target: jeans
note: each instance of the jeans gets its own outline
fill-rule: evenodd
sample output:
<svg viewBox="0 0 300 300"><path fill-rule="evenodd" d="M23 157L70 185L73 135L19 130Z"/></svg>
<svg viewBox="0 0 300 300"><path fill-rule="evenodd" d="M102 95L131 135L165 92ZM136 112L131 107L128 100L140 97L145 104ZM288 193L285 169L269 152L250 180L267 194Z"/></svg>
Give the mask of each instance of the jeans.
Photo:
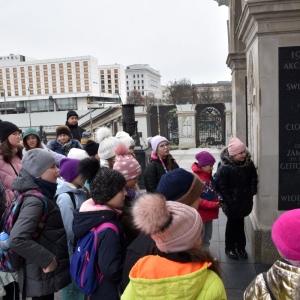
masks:
<svg viewBox="0 0 300 300"><path fill-rule="evenodd" d="M211 220L203 223L203 227L201 235L202 241L202 248L209 248L210 244L210 241L212 237L213 224L213 220Z"/></svg>
<svg viewBox="0 0 300 300"><path fill-rule="evenodd" d="M235 251L236 248L239 251L243 251L245 250L246 242L246 238L244 228L244 218L240 219L236 219L228 218L227 220L225 236L225 242L226 250L229 251Z"/></svg>

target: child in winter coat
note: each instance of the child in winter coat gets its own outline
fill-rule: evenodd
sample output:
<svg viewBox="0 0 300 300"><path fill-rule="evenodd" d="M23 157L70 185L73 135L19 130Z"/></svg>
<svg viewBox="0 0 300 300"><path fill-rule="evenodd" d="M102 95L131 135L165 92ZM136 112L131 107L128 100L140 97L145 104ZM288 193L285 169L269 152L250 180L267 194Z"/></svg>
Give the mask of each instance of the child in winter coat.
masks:
<svg viewBox="0 0 300 300"><path fill-rule="evenodd" d="M267 273L263 273L258 275L247 288L242 299L247 300L257 299L296 300L300 299L300 229L300 209L295 209L284 213L275 222L272 229L272 239L282 259L276 261ZM273 298L269 295L273 294Z"/></svg>
<svg viewBox="0 0 300 300"><path fill-rule="evenodd" d="M134 223L140 230L146 234L150 234L156 245L163 255L151 255L141 258L133 267L130 273L130 281L123 294L120 300L149 299L205 299L216 300L227 299L225 289L221 279L218 263L209 253L201 250L201 241L202 222L201 218L197 211L193 208L178 202L167 201L163 195L155 194L147 194L138 198L133 208Z"/></svg>
<svg viewBox="0 0 300 300"><path fill-rule="evenodd" d="M82 188L85 182L85 181L77 172L77 168L80 162L80 159L64 158L60 161L60 170L59 175L66 181L58 180L58 188L55 196L56 202L60 209L64 225L67 235L67 239L69 255L70 261L71 261L74 251L74 235L72 230L73 218L73 213L76 209L80 209L83 202L87 200L87 194ZM85 299L85 295L79 290L73 282L62 290L62 299L65 300L71 299L74 300L81 300Z"/></svg>
<svg viewBox="0 0 300 300"><path fill-rule="evenodd" d="M249 258L245 249L246 243L246 238L244 228L244 217L248 216L251 213L253 205L253 197L257 192L257 174L256 169L250 155L245 146L237 137L230 140L229 146L222 151L220 155L221 159L221 165L218 170L217 175L217 187L223 198L224 199L223 210L227 217L226 231L225 234L225 252L229 258L237 260L239 256L244 259Z"/></svg>
<svg viewBox="0 0 300 300"><path fill-rule="evenodd" d="M115 149L116 159L113 169L119 172L124 176L127 181L125 188L127 194L125 197L125 203L121 209L122 215L121 221L124 228L128 243L130 244L139 234L139 232L133 225L132 220L131 209L133 202L136 197L140 195L140 191L137 185L138 177L141 173L141 167L137 161L134 157L128 154L128 148L124 143L119 143Z"/></svg>
<svg viewBox="0 0 300 300"><path fill-rule="evenodd" d="M121 280L122 272L123 268L124 252L127 246L126 238L124 232L120 219L121 212L119 209L123 206L126 193L125 186L127 182L123 175L119 172L105 167L100 168L98 161L94 158L86 158L79 163L78 171L90 184L91 199L84 202L78 212L74 212L74 219L73 228L74 236L78 239L82 238L92 229L104 223L112 223L118 228L119 236L117 236L114 230L109 228L98 233L97 256L97 260L98 266L104 277L90 298L92 300L98 299L105 300L119 300L118 285Z"/></svg>
<svg viewBox="0 0 300 300"><path fill-rule="evenodd" d="M192 171L202 180L205 185L204 190L200 196L202 200L199 206L198 211L203 221L203 228L201 236L202 238L202 250L209 251L210 241L212 237L213 225L213 220L218 219L219 209L223 205L220 201L224 200L223 199L219 192L217 192L214 179L213 180L212 174L213 168L215 161L214 157L208 152L202 151L195 156L198 162L198 163L195 162L192 166Z"/></svg>
<svg viewBox="0 0 300 300"><path fill-rule="evenodd" d="M18 270L20 290L33 300L54 300L54 293L65 287L71 282L69 272L69 259L66 235L60 210L53 199L56 192L57 186L56 181L59 175L59 171L56 166L56 161L52 154L42 149L37 148L29 151L25 154L22 160L22 168L19 175L12 185L15 195L30 191L30 194L23 198L18 217L11 231L9 242L10 249L25 258L25 262ZM44 223L43 229L38 236L32 237L40 223Z"/></svg>

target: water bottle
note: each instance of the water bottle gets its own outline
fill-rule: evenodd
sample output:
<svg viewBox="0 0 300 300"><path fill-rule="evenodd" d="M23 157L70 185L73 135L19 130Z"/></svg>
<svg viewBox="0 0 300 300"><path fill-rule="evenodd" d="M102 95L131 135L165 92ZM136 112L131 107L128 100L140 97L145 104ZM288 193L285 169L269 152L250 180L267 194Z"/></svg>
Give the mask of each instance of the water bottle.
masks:
<svg viewBox="0 0 300 300"><path fill-rule="evenodd" d="M1 248L5 251L8 251L10 249L8 239L9 239L9 235L7 233L3 232L1 232L0 235L0 244Z"/></svg>

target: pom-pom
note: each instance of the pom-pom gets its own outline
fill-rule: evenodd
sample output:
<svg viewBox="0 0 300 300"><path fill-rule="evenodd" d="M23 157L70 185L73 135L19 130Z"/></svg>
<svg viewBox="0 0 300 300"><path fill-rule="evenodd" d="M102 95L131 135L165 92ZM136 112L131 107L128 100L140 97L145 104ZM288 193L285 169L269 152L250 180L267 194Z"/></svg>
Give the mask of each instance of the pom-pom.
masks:
<svg viewBox="0 0 300 300"><path fill-rule="evenodd" d="M100 168L100 165L96 158L91 157L87 157L81 161L80 162L77 169L77 173L78 173L86 180L90 183L96 175Z"/></svg>
<svg viewBox="0 0 300 300"><path fill-rule="evenodd" d="M121 143L120 143L115 147L114 151L116 155L123 155L123 156L127 154L129 150L127 146L125 144Z"/></svg>
<svg viewBox="0 0 300 300"><path fill-rule="evenodd" d="M100 127L97 132L96 134L98 142L99 143L106 138L110 137L111 135L112 137L112 133L110 129L106 127Z"/></svg>
<svg viewBox="0 0 300 300"><path fill-rule="evenodd" d="M148 137L147 139L148 143L151 143L152 137Z"/></svg>
<svg viewBox="0 0 300 300"><path fill-rule="evenodd" d="M138 198L136 201L132 211L133 215L133 220L136 227L146 234L150 234L151 235L160 232L162 228L164 228L171 216L170 210L168 208L166 204L166 200L164 196L159 194L145 194Z"/></svg>

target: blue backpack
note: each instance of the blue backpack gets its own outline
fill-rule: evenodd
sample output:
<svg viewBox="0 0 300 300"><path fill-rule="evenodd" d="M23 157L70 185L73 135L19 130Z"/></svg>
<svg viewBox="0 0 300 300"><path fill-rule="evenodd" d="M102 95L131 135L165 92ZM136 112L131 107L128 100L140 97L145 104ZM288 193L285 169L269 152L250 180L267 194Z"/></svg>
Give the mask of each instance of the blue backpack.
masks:
<svg viewBox="0 0 300 300"><path fill-rule="evenodd" d="M74 281L77 287L86 295L91 295L95 291L97 287L100 283L104 275L100 271L96 260L98 237L98 233L105 230L109 228L114 230L117 236L119 236L119 232L117 227L111 223L104 223L94 228L82 238L77 241L76 249L73 257L72 258L70 269L70 274Z"/></svg>

